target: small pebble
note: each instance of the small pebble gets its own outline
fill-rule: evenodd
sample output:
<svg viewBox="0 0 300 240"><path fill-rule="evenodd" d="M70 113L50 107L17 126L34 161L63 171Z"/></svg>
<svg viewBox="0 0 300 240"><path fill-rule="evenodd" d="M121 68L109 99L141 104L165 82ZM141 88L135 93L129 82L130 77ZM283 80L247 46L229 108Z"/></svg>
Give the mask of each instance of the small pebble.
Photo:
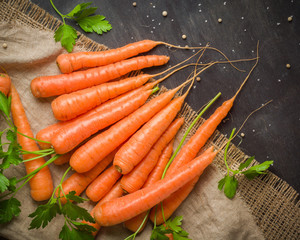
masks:
<svg viewBox="0 0 300 240"><path fill-rule="evenodd" d="M135 7L138 5L136 4L138 3L134 2L131 4Z"/></svg>
<svg viewBox="0 0 300 240"><path fill-rule="evenodd" d="M218 21L220 23L222 23L222 18L219 18Z"/></svg>
<svg viewBox="0 0 300 240"><path fill-rule="evenodd" d="M290 64L286 64L286 68L289 69L291 68L291 65Z"/></svg>
<svg viewBox="0 0 300 240"><path fill-rule="evenodd" d="M2 47L5 49L7 48L7 43L3 43Z"/></svg>
<svg viewBox="0 0 300 240"><path fill-rule="evenodd" d="M243 133L241 133L241 137L245 137L245 134Z"/></svg>
<svg viewBox="0 0 300 240"><path fill-rule="evenodd" d="M186 35L182 35L182 39L186 40L185 39L188 37Z"/></svg>
<svg viewBox="0 0 300 240"><path fill-rule="evenodd" d="M199 81L202 79L200 77L196 77L196 81L200 82Z"/></svg>
<svg viewBox="0 0 300 240"><path fill-rule="evenodd" d="M288 20L290 23L293 19L293 17L291 15L289 18L288 16Z"/></svg>
<svg viewBox="0 0 300 240"><path fill-rule="evenodd" d="M163 11L162 14L162 16L166 17L168 15L167 11Z"/></svg>

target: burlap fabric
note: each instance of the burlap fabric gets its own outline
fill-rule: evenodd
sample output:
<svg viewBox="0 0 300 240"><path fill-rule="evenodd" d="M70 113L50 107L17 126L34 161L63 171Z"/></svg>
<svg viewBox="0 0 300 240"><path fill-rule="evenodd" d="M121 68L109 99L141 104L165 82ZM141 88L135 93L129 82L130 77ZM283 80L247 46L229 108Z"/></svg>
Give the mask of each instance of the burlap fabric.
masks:
<svg viewBox="0 0 300 240"><path fill-rule="evenodd" d="M251 182L240 176L237 196L232 200L227 199L217 188L217 183L222 177L226 170L223 161L221 152L210 167L204 172L194 190L189 197L176 212L175 215L184 215L183 228L189 232L192 239L299 239L300 217L298 193L285 182L272 173L257 178ZM55 122L51 112L50 103L52 99L35 99L31 94L29 85L31 80L38 75L51 75L60 73L54 61L58 55L64 51L59 44L53 41L53 31L59 26L60 22L32 3L26 0L6 1L1 0L0 5L1 24L0 29L0 47L6 41L8 49L0 48L0 65L5 67L21 96L26 112L34 133L46 126ZM57 239L63 223L63 219L58 217L49 224L46 229L28 230L30 220L28 216L39 205L30 198L28 185L16 195L22 204L22 213L10 223L0 226L0 235L8 239ZM113 227L102 229L96 239L123 239L130 234L121 224ZM105 46L94 42L80 34L75 51L85 50L89 51L98 50L106 50ZM233 145L230 146L228 164L234 168L246 157L244 153ZM186 104L181 113L186 119L186 124L177 137L177 143L186 128L196 113ZM216 132L207 145L214 145L217 149L227 140L221 133ZM66 167L50 166L55 184L57 184ZM18 166L9 171L9 175L22 176L25 171L23 166ZM137 239L149 239L152 225L149 223L144 231ZM92 208L92 203L84 203L88 210ZM5 125L1 119L0 126L2 130ZM198 122L198 126L202 123L203 119Z"/></svg>

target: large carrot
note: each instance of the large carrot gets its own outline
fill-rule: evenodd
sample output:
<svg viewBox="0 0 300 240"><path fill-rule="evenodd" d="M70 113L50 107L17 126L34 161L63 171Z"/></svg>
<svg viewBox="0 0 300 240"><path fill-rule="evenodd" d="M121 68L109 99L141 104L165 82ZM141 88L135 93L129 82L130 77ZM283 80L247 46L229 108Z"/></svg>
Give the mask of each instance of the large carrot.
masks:
<svg viewBox="0 0 300 240"><path fill-rule="evenodd" d="M171 123L176 116L178 112L179 112L190 89L184 94L184 95L173 100L162 110L159 112L139 130L124 144L116 154L113 163L117 170L123 174L128 174L146 155L150 150L153 145L167 128Z"/></svg>
<svg viewBox="0 0 300 240"><path fill-rule="evenodd" d="M31 195L34 200L39 201L47 200L51 197L53 190L53 183L50 171L47 166L43 168L32 177L29 182L31 190ZM18 93L14 86L11 84L11 110L12 116L14 123L17 128L18 132L30 137L33 138L33 134L30 127L25 111ZM30 151L38 151L39 149L35 141L31 139L20 134L18 134L17 137L19 143L23 150ZM27 175L43 165L46 161L42 158L38 158L24 163L26 169ZM23 157L24 160L33 158L38 156L34 154L24 154Z"/></svg>
<svg viewBox="0 0 300 240"><path fill-rule="evenodd" d="M171 124L157 141L152 147L145 157L131 172L127 174L122 177L121 182L122 187L126 192L131 193L139 189L143 186L149 175L151 171L155 166L163 150L174 137L184 122L184 118L179 118L175 120Z"/></svg>
<svg viewBox="0 0 300 240"><path fill-rule="evenodd" d="M151 172L147 179L147 180L143 186L143 188L149 186L150 186L161 179L164 170L172 154L173 150L173 146L174 140L172 140L165 148L162 153L155 167ZM141 232L144 228L146 225L149 216L147 216L150 212L146 211L124 222L125 227L133 232Z"/></svg>
<svg viewBox="0 0 300 240"><path fill-rule="evenodd" d="M161 180L160 180L152 185L129 194L119 198L111 200L100 205L94 213L95 221L101 226L109 226L117 224L125 221L132 218L145 211L151 208L174 192L197 176L201 174L206 167L211 163L216 155L216 153L214 152L204 156L201 155L182 167L176 171L176 173Z"/></svg>
<svg viewBox="0 0 300 240"><path fill-rule="evenodd" d="M121 96L118 100L112 99L110 104L110 102L104 103L112 107L109 109L107 109L101 105L98 107L103 109L101 110L98 109L95 114L89 114L86 116L82 115L77 119L72 120L67 124L60 128L60 129L51 139L52 145L57 153L65 153L71 150L77 146L86 139L102 129L109 126L130 114L143 105L153 92L152 88L156 83L149 83L147 85L128 93L127 95Z"/></svg>
<svg viewBox="0 0 300 240"><path fill-rule="evenodd" d="M89 199L94 202L97 202L103 198L110 190L114 184L118 181L122 174L118 172L114 167L115 166L111 166L102 173L95 179L93 181L87 188L86 190L86 194Z"/></svg>
<svg viewBox="0 0 300 240"><path fill-rule="evenodd" d="M147 52L156 46L160 44L166 44L164 45L180 48L189 49L186 47L180 47L169 44L163 42L148 40L144 40L135 42L116 49L111 49L106 51L88 52L80 52L76 53L62 54L58 56L56 62L62 73L69 73L78 70L78 69L96 67L106 65L120 61L137 55L141 53ZM197 48L201 50L201 47Z"/></svg>
<svg viewBox="0 0 300 240"><path fill-rule="evenodd" d="M5 95L7 96L10 90L11 86L11 81L10 77L6 74L4 73L0 73L0 92L1 92Z"/></svg>
<svg viewBox="0 0 300 240"><path fill-rule="evenodd" d="M168 91L156 97L147 103L125 118L116 123L108 129L90 140L82 146L77 149L71 158L70 165L78 172L84 172L89 170L104 158L107 154L115 149L124 142L134 133L146 122L150 120L153 116L168 104L174 96L175 94L182 86L179 86L174 89Z"/></svg>
<svg viewBox="0 0 300 240"><path fill-rule="evenodd" d="M103 171L104 171L107 167L112 161L116 152L117 151L113 151L113 152L109 154L99 163L92 169L89 171L85 173L76 173L78 172L73 173L70 177L63 182L62 187L65 194L67 194L72 191L76 191L76 195L80 195L95 178ZM62 202L64 203L66 202L65 198L61 198ZM61 196L63 196L63 193L61 193Z"/></svg>
<svg viewBox="0 0 300 240"><path fill-rule="evenodd" d="M162 65L168 62L169 57L165 56L151 55L146 56L141 56L104 66L76 72L51 76L46 76L38 77L32 80L31 84L31 88L32 94L36 97L47 97L59 95L76 91L82 89L98 85L105 82L115 79L132 71L138 70L149 67Z"/></svg>

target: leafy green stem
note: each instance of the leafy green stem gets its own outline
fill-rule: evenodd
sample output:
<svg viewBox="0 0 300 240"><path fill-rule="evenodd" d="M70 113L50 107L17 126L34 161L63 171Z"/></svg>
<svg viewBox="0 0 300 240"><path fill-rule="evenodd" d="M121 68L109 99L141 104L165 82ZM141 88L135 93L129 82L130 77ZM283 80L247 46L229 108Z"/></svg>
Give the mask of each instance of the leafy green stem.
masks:
<svg viewBox="0 0 300 240"><path fill-rule="evenodd" d="M55 11L60 15L62 19L64 24L65 24L65 19L64 21L65 16L66 15L64 15L57 9L52 0L50 0L50 2Z"/></svg>

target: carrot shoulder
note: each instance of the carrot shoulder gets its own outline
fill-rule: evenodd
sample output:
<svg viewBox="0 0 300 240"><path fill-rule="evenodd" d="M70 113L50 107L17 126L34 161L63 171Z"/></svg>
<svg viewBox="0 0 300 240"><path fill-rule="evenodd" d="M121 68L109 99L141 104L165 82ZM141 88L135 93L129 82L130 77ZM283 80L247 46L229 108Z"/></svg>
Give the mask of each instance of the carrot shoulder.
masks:
<svg viewBox="0 0 300 240"><path fill-rule="evenodd" d="M0 73L0 92L5 93L3 94L7 96L10 90L11 86L11 81L10 77L6 74L4 73Z"/></svg>
<svg viewBox="0 0 300 240"><path fill-rule="evenodd" d="M126 74L132 71L139 70L145 68L162 65L168 62L169 57L165 56L153 55L148 55L146 56L141 56L122 61L104 66L70 73L51 76L44 76L35 78L31 82L31 88L32 94L36 97L47 97L59 95L76 91L82 89L98 85L117 78Z"/></svg>
<svg viewBox="0 0 300 240"><path fill-rule="evenodd" d="M114 199L103 204L94 212L94 216L97 223L102 226L109 226L117 224L125 221L151 208L174 192L197 176L201 174L206 167L212 162L216 154L217 153L213 152L208 157L204 158L201 155L189 163L180 168L175 172L177 173L158 181L151 186L141 189L133 193L129 194L117 199Z"/></svg>
<svg viewBox="0 0 300 240"><path fill-rule="evenodd" d="M31 178L29 182L31 190L31 195L34 200L39 201L47 200L51 197L53 190L53 183L50 171L48 167L46 166L39 171L35 176ZM14 86L12 84L11 89L11 98L12 96L11 109L12 117L15 125L18 131L23 134L33 138L33 134L30 127L25 111L18 93ZM29 151L35 151L39 150L39 149L35 141L19 134L18 135L18 141L22 148L23 149ZM44 164L45 160L42 158L38 158L24 163L26 170L27 174L32 172ZM33 158L38 156L37 155L31 154L24 154L23 157L24 160Z"/></svg>

